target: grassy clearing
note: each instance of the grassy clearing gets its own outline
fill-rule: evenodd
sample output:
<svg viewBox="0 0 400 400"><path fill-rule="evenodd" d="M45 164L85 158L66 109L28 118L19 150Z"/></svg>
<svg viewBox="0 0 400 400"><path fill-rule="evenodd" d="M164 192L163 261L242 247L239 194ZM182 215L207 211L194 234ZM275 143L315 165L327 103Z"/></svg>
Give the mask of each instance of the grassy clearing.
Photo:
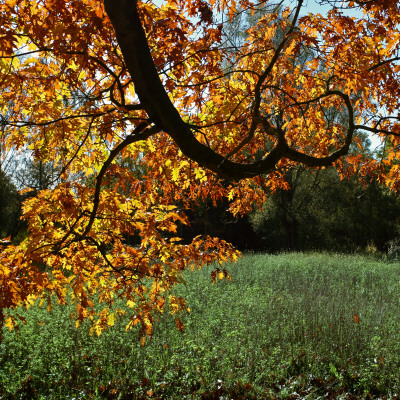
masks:
<svg viewBox="0 0 400 400"><path fill-rule="evenodd" d="M49 313L44 309L33 307L26 312L28 323L17 333L5 331L4 339L0 346L0 399L147 399L244 399L395 398L400 391L400 268L400 262L385 262L365 257L324 254L298 254L264 255L245 255L237 264L230 267L233 282L221 281L213 286L210 282L210 268L187 274L187 285L175 289L187 299L192 312L186 318L186 332L179 334L171 317L164 316L158 321L154 337L143 346L137 341L137 332L125 332L123 321L97 338L88 335L88 326L75 330L68 307L56 307Z"/></svg>

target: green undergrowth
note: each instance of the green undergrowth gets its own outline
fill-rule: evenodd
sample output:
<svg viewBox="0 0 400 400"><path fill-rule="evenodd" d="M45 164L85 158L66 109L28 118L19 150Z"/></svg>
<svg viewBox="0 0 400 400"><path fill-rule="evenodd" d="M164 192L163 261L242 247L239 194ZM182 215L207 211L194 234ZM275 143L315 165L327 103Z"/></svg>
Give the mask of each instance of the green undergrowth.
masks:
<svg viewBox="0 0 400 400"><path fill-rule="evenodd" d="M24 313L28 322L16 333L4 328L4 338L0 345L0 399L298 399L350 399L395 398L400 391L400 263L382 261L362 256L290 253L277 255L247 254L237 263L229 266L233 281L222 280L212 285L210 278L212 267L186 273L187 284L175 288L176 293L185 297L192 312L183 318L186 325L185 333L178 332L172 317L164 314L156 324L154 336L142 347L136 331L125 332L125 324L122 320L99 337L89 335L89 327L86 323L76 331L69 306L58 306L48 313L45 308L32 307Z"/></svg>

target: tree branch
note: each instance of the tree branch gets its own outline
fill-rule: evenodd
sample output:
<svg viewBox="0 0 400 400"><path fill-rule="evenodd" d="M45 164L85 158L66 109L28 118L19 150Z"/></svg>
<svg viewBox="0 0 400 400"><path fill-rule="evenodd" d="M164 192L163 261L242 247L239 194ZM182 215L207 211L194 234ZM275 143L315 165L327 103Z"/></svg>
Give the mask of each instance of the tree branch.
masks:
<svg viewBox="0 0 400 400"><path fill-rule="evenodd" d="M93 204L88 223L84 231L80 236L79 239L84 238L89 232L92 226L96 216L97 211L100 201L100 194L102 182L104 176L107 170L113 161L120 153L123 149L129 145L138 141L147 139L152 135L158 132L158 128L154 126L147 128L148 123L144 122L137 126L131 134L111 151L109 156L106 161L105 161L96 178L96 183Z"/></svg>
<svg viewBox="0 0 400 400"><path fill-rule="evenodd" d="M328 166L348 152L354 130L354 113L349 97L338 91L328 91L327 95L339 95L346 104L349 114L349 125L345 143L339 150L326 157L319 158L307 155L290 148L285 140L283 131L278 133L278 142L275 148L261 160L250 163L238 163L228 159L197 140L189 124L185 123L169 97L162 83L155 66L143 27L140 20L137 8L137 0L104 0L105 9L114 27L117 39L140 101L152 122L161 130L171 136L181 150L188 158L226 178L237 180L268 173L274 170L277 163L284 157L301 162L309 166ZM278 47L274 56L256 85L254 106L256 111L261 101L261 88L265 80L275 64L294 29L303 1L299 0L290 28ZM259 122L254 118L248 137ZM256 117L259 112L255 111L254 116ZM245 143L250 139L244 139Z"/></svg>

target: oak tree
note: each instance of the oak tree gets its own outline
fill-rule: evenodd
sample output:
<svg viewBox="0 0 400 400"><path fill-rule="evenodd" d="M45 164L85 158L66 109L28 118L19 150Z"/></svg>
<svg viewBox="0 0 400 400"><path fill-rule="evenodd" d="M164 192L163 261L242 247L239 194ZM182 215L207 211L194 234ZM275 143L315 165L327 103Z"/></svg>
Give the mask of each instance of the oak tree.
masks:
<svg viewBox="0 0 400 400"><path fill-rule="evenodd" d="M68 297L76 303L76 325L88 317L96 334L114 323L117 317L131 309L128 329L139 324L142 333L151 335L154 313L169 312L176 315L177 327L183 329L178 313L186 309L185 300L172 295L169 288L182 281L183 270L218 261L212 279L229 276L222 263L239 256L233 247L218 238L196 237L188 245L179 241L178 226L187 222L184 212L203 197L215 202L228 197L233 214L246 213L264 201L266 190L288 187L281 171L299 163L314 169L335 165L341 175L372 175L395 191L400 187L398 158L400 154L399 91L400 10L397 0L329 1L330 9L325 15L309 12L302 0L287 2L239 0L103 0L1 0L0 5L0 106L3 147L29 154L35 162L51 162L59 173L50 186L24 202L23 211L29 226L29 237L18 245L4 244L0 257L0 321L12 329L18 322L18 315L7 313L10 309L40 301L50 306L55 297L63 304ZM348 152L359 131L374 135L382 142L391 144L379 160ZM240 12L257 14L262 7L270 9L244 31L244 40L233 44L225 33L226 24ZM124 300L126 307L116 307L116 298ZM358 10L356 17L347 16L349 10ZM330 116L338 114L347 116L338 120ZM94 298L102 307L94 307Z"/></svg>

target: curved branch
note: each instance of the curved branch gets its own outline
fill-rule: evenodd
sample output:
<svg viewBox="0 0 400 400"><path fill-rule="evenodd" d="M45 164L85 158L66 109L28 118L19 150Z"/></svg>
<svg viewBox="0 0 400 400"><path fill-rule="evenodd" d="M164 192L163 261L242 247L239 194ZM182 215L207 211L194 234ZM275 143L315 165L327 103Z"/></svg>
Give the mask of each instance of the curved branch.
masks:
<svg viewBox="0 0 400 400"><path fill-rule="evenodd" d="M183 121L168 95L161 81L153 61L147 39L140 20L137 8L137 0L104 0L105 9L114 27L118 41L128 69L132 77L139 100L152 122L172 137L184 154L204 167L230 179L242 179L258 175L273 170L276 164L284 155L285 146L278 146L266 157L262 160L249 164L236 163L227 159L210 148L197 140L190 126Z"/></svg>
<svg viewBox="0 0 400 400"><path fill-rule="evenodd" d="M329 166L340 158L348 153L350 146L352 142L354 132L357 126L354 123L354 111L349 96L338 90L328 90L325 94L318 97L319 98L328 97L326 96L335 95L341 97L345 104L347 108L348 113L349 121L346 137L344 144L336 151L325 157L316 157L305 154L293 149L289 148L287 152L287 157L291 159L292 161L296 161L310 167L316 167Z"/></svg>
<svg viewBox="0 0 400 400"><path fill-rule="evenodd" d="M75 237L71 242L83 240L88 238L88 234L96 218L98 207L100 203L100 193L103 179L105 174L112 163L122 150L129 145L138 141L145 140L159 131L159 129L155 126L148 127L148 122L142 122L134 129L132 133L128 136L111 151L107 159L102 166L96 178L96 182L92 208L91 211L85 211L81 213L73 225L58 243L55 244L54 248L56 252L61 248L66 246L64 243L72 233ZM89 219L83 232L79 234L73 230L77 222L81 219L83 215L89 215Z"/></svg>
<svg viewBox="0 0 400 400"><path fill-rule="evenodd" d="M340 92L330 91L329 93L338 95L344 99L349 111L350 122L345 145L341 149L327 157L318 159L289 148L282 132L278 137L278 142L275 148L261 160L246 164L232 161L223 156L197 140L189 124L185 123L166 92L154 63L144 30L138 13L137 4L138 0L104 0L105 9L115 30L118 43L121 49L128 70L134 83L139 100L150 119L159 129L167 133L176 143L180 149L188 158L226 178L237 180L252 177L273 171L277 163L284 157L310 165L328 166L337 159L348 152L354 129L353 111L349 98ZM291 26L285 38L280 44L270 64L260 78L258 84L260 88L280 54L294 28L303 0L299 0Z"/></svg>
<svg viewBox="0 0 400 400"><path fill-rule="evenodd" d="M388 64L392 62L400 61L400 57L393 57L393 58L381 61L369 68L369 71L373 71L373 70L382 66Z"/></svg>
<svg viewBox="0 0 400 400"><path fill-rule="evenodd" d="M149 128L147 123L143 122L136 127L131 134L118 145L111 151L109 156L102 166L96 178L96 183L93 204L88 223L84 231L80 236L80 239L86 236L89 232L92 226L96 216L97 211L100 201L100 194L103 177L113 161L120 153L123 149L129 145L138 141L147 139L159 130L154 126L150 127Z"/></svg>
<svg viewBox="0 0 400 400"><path fill-rule="evenodd" d="M374 127L370 127L363 125L356 125L355 128L357 129L366 131L377 134L381 133L386 135L388 136L390 135L400 137L400 133L395 132L386 130L387 129L381 129L376 126Z"/></svg>
<svg viewBox="0 0 400 400"><path fill-rule="evenodd" d="M144 108L139 104L126 104L124 90L118 75L113 71L101 60L93 56L89 56L89 58L97 63L107 72L114 78L114 82L109 89L110 94L110 98L113 104L114 104L118 107L122 107L129 111L141 110ZM116 84L122 100L122 104L115 99L113 92Z"/></svg>

